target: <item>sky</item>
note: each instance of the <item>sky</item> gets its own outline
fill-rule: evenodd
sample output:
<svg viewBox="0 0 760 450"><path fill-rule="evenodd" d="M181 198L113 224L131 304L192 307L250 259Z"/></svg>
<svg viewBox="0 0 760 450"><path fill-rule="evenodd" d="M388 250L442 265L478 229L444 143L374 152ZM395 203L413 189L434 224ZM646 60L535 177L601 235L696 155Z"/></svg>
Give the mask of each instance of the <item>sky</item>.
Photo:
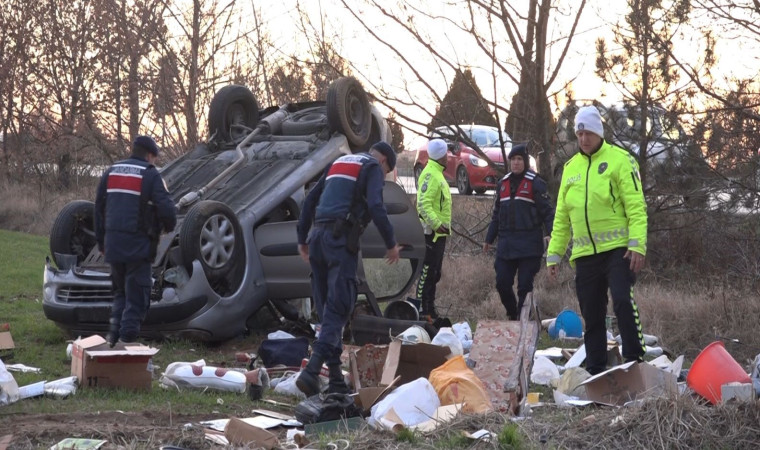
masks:
<svg viewBox="0 0 760 450"><path fill-rule="evenodd" d="M428 112L436 110L437 100L416 80L418 76L397 62L398 56L373 39L344 8L339 0L301 0L301 8L309 12L310 19L338 44L340 52L356 66L355 71L366 77L365 87L371 92L373 84L410 101L410 105L400 106L404 113L426 122L430 120ZM596 52L595 43L598 37L605 36L612 47L612 24L623 20L628 2L603 0L588 0L571 47L552 90L557 92L568 80L575 79L572 86L575 99L595 99L612 102L621 100L622 95L614 86L604 85L594 72ZM437 48L448 57L471 69L484 95L496 96L502 104L507 106L517 86L505 76L498 78L495 83L491 75L491 62L483 58L472 42L445 24L447 20L458 20L462 18L461 2L453 6L442 0L408 0L407 5L421 4L431 6L438 16L434 21L426 20L409 8L405 12L423 32L432 37ZM373 29L382 39L386 40L412 61L414 67L441 97L445 94L454 72L449 69L440 70L440 64L424 49L415 46L415 42L375 10L363 10L362 19L372 24ZM296 50L303 45L303 38L294 24L297 0L281 0L261 7L263 18L274 41L286 53ZM757 59L744 57L756 49L745 46L746 42L736 36L718 35L718 54L724 63L717 66L717 70L746 75L757 73ZM564 3L554 2L560 6L555 15L561 23L550 27L550 41L569 30L577 0L568 0ZM685 35L675 43L676 51L683 49L698 54L701 50ZM414 148L423 138L415 137L413 132L405 132L407 148ZM329 11L329 18L322 24L320 20L320 11ZM484 20L476 23L479 30L488 29ZM415 130L424 134L424 127L407 124ZM395 1L377 0L389 8ZM505 48L505 64L512 50ZM556 52L547 56L554 59L558 56Z"/></svg>

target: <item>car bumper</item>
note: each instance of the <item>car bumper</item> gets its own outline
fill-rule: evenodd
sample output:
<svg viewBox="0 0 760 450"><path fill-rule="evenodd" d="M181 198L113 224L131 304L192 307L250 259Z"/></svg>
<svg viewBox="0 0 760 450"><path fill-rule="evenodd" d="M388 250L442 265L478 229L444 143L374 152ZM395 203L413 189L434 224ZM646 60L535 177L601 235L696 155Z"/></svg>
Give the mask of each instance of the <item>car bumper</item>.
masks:
<svg viewBox="0 0 760 450"><path fill-rule="evenodd" d="M494 189L497 183L503 175L488 165L488 167L468 167L468 173L470 177L470 184L473 189Z"/></svg>

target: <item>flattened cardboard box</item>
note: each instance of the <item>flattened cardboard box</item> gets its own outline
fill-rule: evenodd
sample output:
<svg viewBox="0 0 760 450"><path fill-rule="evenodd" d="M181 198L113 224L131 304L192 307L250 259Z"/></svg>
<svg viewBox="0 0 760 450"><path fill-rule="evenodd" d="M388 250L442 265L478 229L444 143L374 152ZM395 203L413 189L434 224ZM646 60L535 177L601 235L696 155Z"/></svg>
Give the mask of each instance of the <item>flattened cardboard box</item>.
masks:
<svg viewBox="0 0 760 450"><path fill-rule="evenodd" d="M87 338L79 339L73 343L72 353L71 374L77 376L80 387L104 387L108 388L121 387L132 389L151 389L152 375L148 370L149 360L160 350L140 344L132 345L119 344L114 348L110 348L103 337L96 334Z"/></svg>
<svg viewBox="0 0 760 450"><path fill-rule="evenodd" d="M670 372L658 368L646 363L630 362L614 367L585 380L581 385L585 385L588 399L597 403L615 406L622 406L627 402L639 398L657 396L672 395L677 393L677 377Z"/></svg>

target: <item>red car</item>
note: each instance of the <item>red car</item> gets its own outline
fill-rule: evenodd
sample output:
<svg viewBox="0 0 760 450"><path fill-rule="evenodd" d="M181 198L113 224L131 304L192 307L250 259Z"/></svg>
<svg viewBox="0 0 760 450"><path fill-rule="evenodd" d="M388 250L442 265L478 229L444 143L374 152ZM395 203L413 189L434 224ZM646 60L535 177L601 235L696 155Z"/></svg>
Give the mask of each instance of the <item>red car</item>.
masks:
<svg viewBox="0 0 760 450"><path fill-rule="evenodd" d="M481 194L490 189L494 189L497 182L508 170L505 166L500 144L498 128L479 125L459 125L461 130L471 141L475 142L488 157L497 166L498 170L492 167L473 150L459 139L452 139L458 134L456 130L449 127L441 127L434 130L429 134L429 139L442 138L449 144L447 163L444 175L450 186L456 186L460 194L469 195L473 192ZM418 149L414 166L415 184L428 160L427 143ZM503 139L506 155L511 149L511 138L503 131Z"/></svg>

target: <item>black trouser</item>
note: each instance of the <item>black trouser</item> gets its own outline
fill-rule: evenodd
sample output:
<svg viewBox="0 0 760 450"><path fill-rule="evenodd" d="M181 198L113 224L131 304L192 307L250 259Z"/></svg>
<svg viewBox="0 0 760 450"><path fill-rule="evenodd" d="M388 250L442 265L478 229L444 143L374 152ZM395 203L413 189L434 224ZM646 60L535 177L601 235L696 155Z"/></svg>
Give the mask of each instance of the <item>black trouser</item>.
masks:
<svg viewBox="0 0 760 450"><path fill-rule="evenodd" d="M622 341L622 355L626 361L641 360L645 352L642 329L638 310L633 297L633 286L635 282L635 275L630 269L630 260L623 258L627 248L620 248L576 259L576 290L586 329L584 336L586 355L586 370L593 375L605 370L607 362L606 333L606 319L609 288Z"/></svg>
<svg viewBox="0 0 760 450"><path fill-rule="evenodd" d="M426 245L426 251L421 274L418 282L417 293L417 298L421 300L422 304L423 312L429 312L428 308L433 309L436 295L436 285L440 280L446 241L446 237L442 236L433 242L434 234L425 235Z"/></svg>
<svg viewBox="0 0 760 450"><path fill-rule="evenodd" d="M506 309L507 315L510 320L517 320L524 303L527 294L533 290L533 281L540 268L541 258L540 256L515 259L510 259L496 258L494 265L496 273L496 286L502 303ZM517 273L517 292L519 300L515 298L513 289L514 279Z"/></svg>

